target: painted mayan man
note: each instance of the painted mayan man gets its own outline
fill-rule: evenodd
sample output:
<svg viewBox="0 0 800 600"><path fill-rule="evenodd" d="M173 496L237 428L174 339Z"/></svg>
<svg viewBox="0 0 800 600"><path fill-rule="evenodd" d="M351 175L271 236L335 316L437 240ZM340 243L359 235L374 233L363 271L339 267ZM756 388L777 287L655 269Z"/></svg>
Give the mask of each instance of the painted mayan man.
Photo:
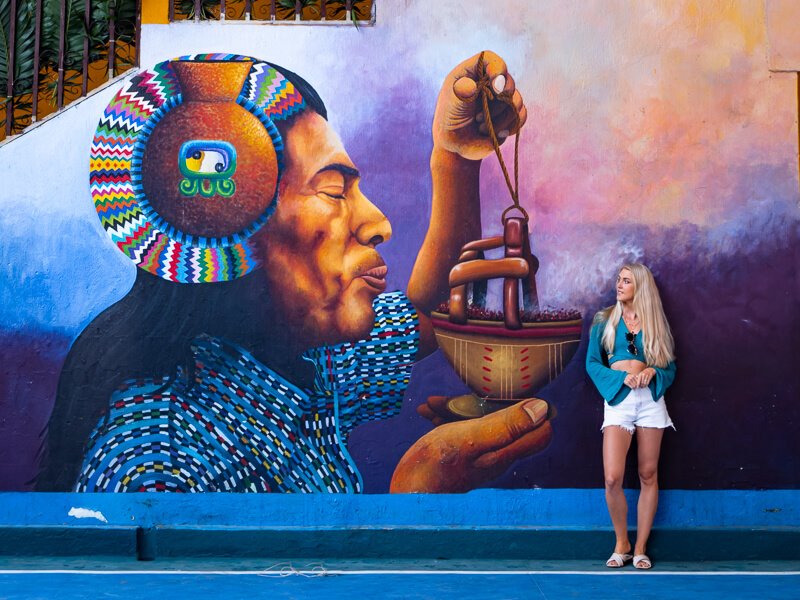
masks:
<svg viewBox="0 0 800 600"><path fill-rule="evenodd" d="M515 109L525 123L526 110L502 59L487 51L482 69L477 55L457 66L446 78L436 106L431 163L433 194L430 227L414 267L407 294L385 292L387 269L377 247L393 234L388 220L359 189L360 173L326 119L326 110L316 91L298 75L268 63L223 54L187 57L141 72L112 102L101 121L93 145L91 190L102 222L117 245L140 267L132 291L96 318L77 339L63 367L38 486L39 490L124 491L360 492L364 484L347 447L350 432L361 423L398 414L414 362L437 348L427 314L447 295L447 275L465 241L480 237L479 161L493 151L485 126L476 119L480 82L511 99L514 109L496 99L489 104L500 139L514 133ZM391 491L451 492L468 490L501 474L513 461L546 447L551 435L546 402L532 400L477 420L440 425L415 443L395 468Z"/></svg>

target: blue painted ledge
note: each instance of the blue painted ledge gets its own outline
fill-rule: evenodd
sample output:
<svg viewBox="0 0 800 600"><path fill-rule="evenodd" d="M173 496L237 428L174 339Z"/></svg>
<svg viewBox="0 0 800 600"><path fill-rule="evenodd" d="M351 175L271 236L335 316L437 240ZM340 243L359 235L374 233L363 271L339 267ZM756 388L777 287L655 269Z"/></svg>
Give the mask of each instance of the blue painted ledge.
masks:
<svg viewBox="0 0 800 600"><path fill-rule="evenodd" d="M156 494L0 493L0 526L150 527L302 528L307 529L370 528L528 528L585 529L608 528L609 522L602 489L532 489L528 490L477 490L466 494L450 495L227 494L223 493L189 494ZM775 490L753 491L727 490L699 491L667 490L661 492L656 528L800 527L800 490ZM635 501L633 492L628 499Z"/></svg>
<svg viewBox="0 0 800 600"><path fill-rule="evenodd" d="M412 495L154 494L0 493L0 556L44 556L108 555L136 557L142 560L175 557L450 558L552 559L575 560L604 555L613 537L601 490L571 489L481 490L459 495ZM676 560L800 560L800 490L740 491L691 491L671 490L663 492L655 530L648 546L654 554Z"/></svg>

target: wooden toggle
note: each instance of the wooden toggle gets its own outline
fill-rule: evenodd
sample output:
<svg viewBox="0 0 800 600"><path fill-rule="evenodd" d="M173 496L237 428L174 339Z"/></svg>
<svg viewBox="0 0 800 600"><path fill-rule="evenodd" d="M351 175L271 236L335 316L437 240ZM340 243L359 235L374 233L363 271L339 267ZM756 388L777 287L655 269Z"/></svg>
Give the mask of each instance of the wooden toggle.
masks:
<svg viewBox="0 0 800 600"><path fill-rule="evenodd" d="M449 317L450 322L463 324L467 322L468 287L473 285L480 286L480 294L485 295L486 280L504 278L503 293L504 323L508 329L521 329L519 287L523 282L523 307L528 310L538 309L538 304L535 277L540 262L531 254L527 218L509 217L504 220L504 235L469 242L463 246L458 263L451 270L448 283L451 287ZM483 255L484 251L500 248L505 247L504 259L485 259Z"/></svg>

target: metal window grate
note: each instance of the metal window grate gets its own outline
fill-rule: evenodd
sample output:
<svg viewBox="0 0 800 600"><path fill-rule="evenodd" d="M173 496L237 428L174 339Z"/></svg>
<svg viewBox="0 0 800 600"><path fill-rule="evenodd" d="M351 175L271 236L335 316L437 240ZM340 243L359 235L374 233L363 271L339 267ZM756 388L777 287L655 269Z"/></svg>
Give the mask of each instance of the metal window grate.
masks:
<svg viewBox="0 0 800 600"><path fill-rule="evenodd" d="M5 0L0 2L0 77L0 89L5 90L5 97L0 91L0 141L20 132L33 123L83 97L109 80L138 65L142 0ZM223 21L310 25L319 24L367 26L375 24L375 0L170 0L168 14L170 22L212 20Z"/></svg>
<svg viewBox="0 0 800 600"><path fill-rule="evenodd" d="M139 64L138 46L141 18L141 0L10 0L0 3L0 35L5 52L0 51L0 85L5 91L5 96L0 98L0 140L23 131L26 127L82 97L114 77Z"/></svg>
<svg viewBox="0 0 800 600"><path fill-rule="evenodd" d="M352 22L358 26L375 24L375 0L170 0L169 17L170 22L209 20L228 21L243 21L309 24L335 22Z"/></svg>

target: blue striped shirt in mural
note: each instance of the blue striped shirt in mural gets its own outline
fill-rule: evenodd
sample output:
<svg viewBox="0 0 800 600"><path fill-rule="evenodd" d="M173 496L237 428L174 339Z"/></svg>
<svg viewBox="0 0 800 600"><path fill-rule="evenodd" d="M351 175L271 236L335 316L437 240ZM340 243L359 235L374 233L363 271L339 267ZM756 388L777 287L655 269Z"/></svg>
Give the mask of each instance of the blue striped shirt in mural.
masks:
<svg viewBox="0 0 800 600"><path fill-rule="evenodd" d="M345 446L350 432L357 426L368 421L389 418L399 413L419 343L418 318L409 300L400 292L381 294L374 302L376 317L374 329L366 340L310 350L303 355L317 367L314 390L301 389L264 365L239 346L221 339L202 335L191 343L195 362L192 386L180 377L132 381L113 395L108 415L98 425L91 437L75 491L98 492L146 491L307 492L360 492L363 488L360 475Z"/></svg>

